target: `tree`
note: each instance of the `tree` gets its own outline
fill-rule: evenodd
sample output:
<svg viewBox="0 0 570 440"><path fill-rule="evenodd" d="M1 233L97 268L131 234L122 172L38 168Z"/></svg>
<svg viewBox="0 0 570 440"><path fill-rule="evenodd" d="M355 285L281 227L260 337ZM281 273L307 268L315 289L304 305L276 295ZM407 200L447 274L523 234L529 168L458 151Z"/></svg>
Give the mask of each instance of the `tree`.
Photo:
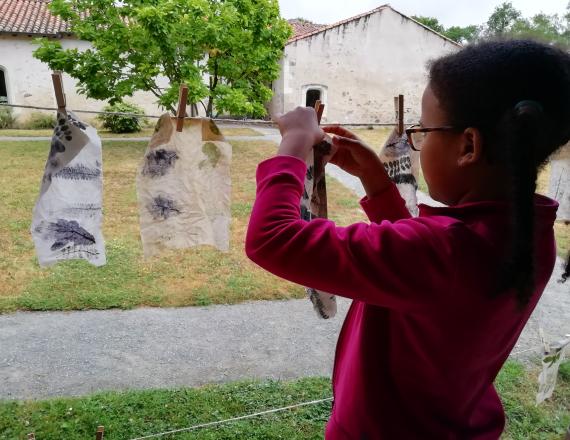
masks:
<svg viewBox="0 0 570 440"><path fill-rule="evenodd" d="M279 62L283 53L284 46L291 34L291 29L287 22L280 18L278 0L125 0L119 3L114 0L51 0L50 11L70 24L71 30L79 39L90 42L92 47L83 51L76 49L63 49L59 41L44 39L39 41L40 46L34 53L35 57L48 64L51 69L64 71L79 81L79 91L88 97L116 103L138 91L148 91L156 96L159 104L170 111L174 110L180 84L185 83L189 88L189 102L195 110L197 105L202 104L208 116L213 116L214 111L246 116L260 117L266 114L264 104L271 99L272 93L268 85L279 76Z"/></svg>
<svg viewBox="0 0 570 440"><path fill-rule="evenodd" d="M489 18L486 26L488 35L495 36L501 36L509 33L515 24L520 20L522 16L521 12L513 7L512 3L506 2L496 8L492 15Z"/></svg>
<svg viewBox="0 0 570 440"><path fill-rule="evenodd" d="M566 29L558 15L537 14L529 20L525 19L520 20L515 23L509 35L520 37L527 37L541 40L553 43L568 44L568 39L563 35Z"/></svg>
<svg viewBox="0 0 570 440"><path fill-rule="evenodd" d="M412 16L412 18L420 23L433 30L440 33L440 34L444 34L445 30L445 27L441 24L437 18L424 16Z"/></svg>
<svg viewBox="0 0 570 440"><path fill-rule="evenodd" d="M462 44L476 41L479 37L481 30L479 26L473 25L464 27L454 26L450 27L445 31L444 35L445 35L452 40Z"/></svg>
<svg viewBox="0 0 570 440"><path fill-rule="evenodd" d="M479 36L480 28L474 25L464 27L454 26L446 29L444 25L440 23L438 19L434 17L420 16L412 16L413 19L456 42L461 43L472 42Z"/></svg>
<svg viewBox="0 0 570 440"><path fill-rule="evenodd" d="M504 3L497 7L487 22L485 33L487 37L502 37L529 38L541 40L545 42L558 44L570 47L570 3L568 4L566 14L563 18L557 14L549 15L542 13L536 15L528 19L523 17L520 11L516 10L511 3Z"/></svg>

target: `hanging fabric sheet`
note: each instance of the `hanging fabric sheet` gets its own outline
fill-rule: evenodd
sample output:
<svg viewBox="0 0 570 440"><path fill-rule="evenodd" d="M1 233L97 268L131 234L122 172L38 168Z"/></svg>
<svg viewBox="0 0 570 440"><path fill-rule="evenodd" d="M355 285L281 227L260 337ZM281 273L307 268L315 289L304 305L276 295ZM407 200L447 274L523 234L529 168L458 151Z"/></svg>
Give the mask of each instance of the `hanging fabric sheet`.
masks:
<svg viewBox="0 0 570 440"><path fill-rule="evenodd" d="M419 154L411 149L406 134L399 135L395 128L382 148L380 158L390 178L396 185L402 197L406 202L406 206L413 217L419 214L417 197L418 181L420 167L419 160Z"/></svg>
<svg viewBox="0 0 570 440"><path fill-rule="evenodd" d="M77 118L73 113L68 111L57 113L57 124L52 139L51 146L41 185L40 195L34 208L31 232L36 249L40 266L45 267L62 260L77 259L84 259L96 266L104 265L106 261L104 241L101 231L102 215L102 154L101 141L95 129Z"/></svg>
<svg viewBox="0 0 570 440"><path fill-rule="evenodd" d="M151 257L167 249L180 249L203 245L211 245L222 251L229 251L229 242L231 182L230 169L232 148L225 140L215 123L209 119L186 119L182 132L176 132L176 121L166 113L159 120L137 175L137 185L142 243L145 257Z"/></svg>
<svg viewBox="0 0 570 440"><path fill-rule="evenodd" d="M307 171L304 184L304 189L300 204L301 217L303 220L310 221L319 218L327 218L327 202L325 182L325 166L334 153L330 138L314 146L314 153L312 150L306 161L307 167ZM306 287L306 292L318 316L324 319L328 319L334 317L337 311L337 305L335 296L329 293L319 291L312 288ZM315 155L317 159L315 162Z"/></svg>

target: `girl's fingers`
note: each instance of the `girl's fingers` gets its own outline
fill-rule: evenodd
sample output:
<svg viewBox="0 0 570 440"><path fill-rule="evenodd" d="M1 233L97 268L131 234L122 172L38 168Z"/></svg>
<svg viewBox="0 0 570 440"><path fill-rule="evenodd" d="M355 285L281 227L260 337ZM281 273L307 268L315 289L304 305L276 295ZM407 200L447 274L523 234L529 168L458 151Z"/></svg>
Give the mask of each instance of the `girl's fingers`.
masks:
<svg viewBox="0 0 570 440"><path fill-rule="evenodd" d="M341 126L337 125L330 125L328 126L323 126L322 128L325 132L333 134L347 138L355 140L360 140L355 134Z"/></svg>
<svg viewBox="0 0 570 440"><path fill-rule="evenodd" d="M348 138L343 136L337 135L332 140L333 144L339 147L352 148L357 147L362 145L360 140L356 139Z"/></svg>

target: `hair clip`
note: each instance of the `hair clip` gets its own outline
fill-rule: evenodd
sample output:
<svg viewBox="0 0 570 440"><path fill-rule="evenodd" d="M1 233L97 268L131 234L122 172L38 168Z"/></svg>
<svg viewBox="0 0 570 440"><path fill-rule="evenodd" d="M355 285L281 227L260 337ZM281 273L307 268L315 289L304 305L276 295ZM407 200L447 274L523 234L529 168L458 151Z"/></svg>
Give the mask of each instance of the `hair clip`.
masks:
<svg viewBox="0 0 570 440"><path fill-rule="evenodd" d="M544 107L538 101L530 100L522 100L515 105L515 110L518 114L522 114L527 113L529 109L533 109L530 111L533 111L537 113L543 113L544 111Z"/></svg>

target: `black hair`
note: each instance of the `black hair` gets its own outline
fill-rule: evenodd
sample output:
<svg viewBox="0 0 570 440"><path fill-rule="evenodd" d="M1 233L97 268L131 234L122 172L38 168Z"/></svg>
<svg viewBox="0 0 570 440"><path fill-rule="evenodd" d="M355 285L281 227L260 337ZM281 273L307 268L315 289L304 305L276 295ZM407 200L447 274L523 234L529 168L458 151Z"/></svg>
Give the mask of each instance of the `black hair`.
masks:
<svg viewBox="0 0 570 440"><path fill-rule="evenodd" d="M570 140L570 55L562 49L530 40L504 40L483 42L468 46L457 52L436 60L430 65L429 82L431 88L449 118L449 123L456 126L478 128L482 135L484 155L489 162L501 165L508 171L511 182L512 229L511 250L507 255L504 267L499 271L500 291L515 288L520 306L527 304L534 291L534 197L538 170L551 155ZM570 261L566 264L565 274L567 279L570 266Z"/></svg>

